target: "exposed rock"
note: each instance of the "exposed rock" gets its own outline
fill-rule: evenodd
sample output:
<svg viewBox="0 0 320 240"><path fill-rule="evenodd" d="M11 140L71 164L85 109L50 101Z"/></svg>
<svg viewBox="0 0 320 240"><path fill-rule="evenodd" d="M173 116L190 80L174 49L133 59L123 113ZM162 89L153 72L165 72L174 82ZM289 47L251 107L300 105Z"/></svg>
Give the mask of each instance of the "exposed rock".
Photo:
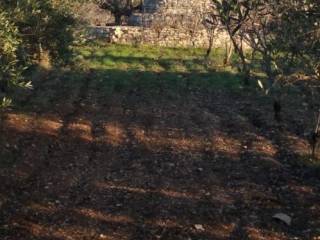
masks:
<svg viewBox="0 0 320 240"><path fill-rule="evenodd" d="M144 0L144 5L141 12L134 13L128 20L128 26L100 26L94 27L89 30L89 34L94 38L105 38L109 43L132 44L152 44L170 47L207 47L209 43L209 38L208 33L204 27L203 22L206 13L210 7L210 0L189 0L185 1L171 0ZM226 43L230 43L229 39L226 33L220 31L216 33L216 40L214 44L215 48L224 47Z"/></svg>
<svg viewBox="0 0 320 240"><path fill-rule="evenodd" d="M159 35L153 28L145 28L137 26L114 26L110 27L94 27L89 29L89 35L93 38L105 39L106 41L111 43L130 44L153 44L162 46L173 47L208 47L208 38L207 34L205 30L200 30L195 33L190 34L189 30L178 30L174 28L169 27L163 28ZM226 33L221 32L217 34L217 36L214 44L214 48L225 47L225 44L229 42L229 39Z"/></svg>

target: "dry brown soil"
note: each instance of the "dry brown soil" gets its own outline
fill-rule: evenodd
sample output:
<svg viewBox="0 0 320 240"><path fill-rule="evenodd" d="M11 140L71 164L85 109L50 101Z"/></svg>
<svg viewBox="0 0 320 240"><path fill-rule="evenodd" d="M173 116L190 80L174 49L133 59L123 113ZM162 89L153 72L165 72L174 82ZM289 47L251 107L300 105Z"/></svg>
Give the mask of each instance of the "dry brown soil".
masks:
<svg viewBox="0 0 320 240"><path fill-rule="evenodd" d="M316 171L299 165L298 161L308 155L309 148L303 127L306 115L290 102L284 103L283 121L279 124L273 120L272 105L267 101L258 101L259 95L223 90L195 90L171 99L164 94L165 90L159 88L159 96L150 96L139 88L117 92L101 97L98 81L93 81L94 76L90 73L79 88L71 91L61 88L55 89L58 97L43 108L32 104L33 96L26 99L25 107L8 109L2 113L1 132L0 205L0 239L7 240L96 240L101 239L116 240L133 239L194 240L225 239L316 239L320 234L320 191L319 178ZM293 219L290 226L271 218L275 213L285 213ZM40 86L32 95L44 94Z"/></svg>

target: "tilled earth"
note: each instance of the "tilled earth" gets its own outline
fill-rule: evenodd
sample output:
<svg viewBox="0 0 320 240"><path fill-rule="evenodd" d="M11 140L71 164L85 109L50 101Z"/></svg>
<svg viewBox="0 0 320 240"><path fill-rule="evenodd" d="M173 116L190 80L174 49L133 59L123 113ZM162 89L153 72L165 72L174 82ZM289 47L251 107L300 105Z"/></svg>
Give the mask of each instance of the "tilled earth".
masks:
<svg viewBox="0 0 320 240"><path fill-rule="evenodd" d="M79 86L71 89L59 84L59 78L53 83L36 88L32 96L26 99L25 106L4 112L1 127L1 158L3 162L0 172L0 238L4 240L41 239L47 240L124 239L202 240L215 239L317 239L320 235L320 205L319 178L314 171L302 167L296 162L310 153L303 128L304 115L296 109L294 113L284 110L282 123L278 124L273 120L272 105L267 101L258 101L258 96L222 90L193 90L170 99L161 87L150 94L139 87L102 96L99 83L93 73L89 73ZM49 93L53 96L43 108L33 102ZM272 217L280 212L291 217L291 225Z"/></svg>

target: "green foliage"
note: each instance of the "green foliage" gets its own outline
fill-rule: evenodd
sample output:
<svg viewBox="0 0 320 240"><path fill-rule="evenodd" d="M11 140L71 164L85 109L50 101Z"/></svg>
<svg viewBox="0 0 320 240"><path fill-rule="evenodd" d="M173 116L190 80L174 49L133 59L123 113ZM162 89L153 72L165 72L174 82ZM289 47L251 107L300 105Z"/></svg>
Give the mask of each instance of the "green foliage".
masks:
<svg viewBox="0 0 320 240"><path fill-rule="evenodd" d="M72 34L70 26L72 25L73 21L70 15L61 6L55 8L50 0L22 0L18 1L14 1L3 5L3 8L8 12L10 12L10 17L17 27L21 36L24 49L30 59L36 57L40 58L41 51L48 51L53 62L58 63L64 60L66 55L69 51L69 46L72 41Z"/></svg>
<svg viewBox="0 0 320 240"><path fill-rule="evenodd" d="M96 0L94 1L98 4L100 8L108 10L113 14L115 18L115 22L117 25L121 25L122 21L122 17L125 16L127 17L131 15L133 11L134 11L141 8L142 6L142 0Z"/></svg>
<svg viewBox="0 0 320 240"><path fill-rule="evenodd" d="M112 45L95 42L88 45L76 48L78 62L82 62L86 68L96 69L94 71L102 75L96 78L99 82L101 94L106 93L121 92L136 88L143 89L146 94L156 94L162 86L174 95L181 90L182 94L186 93L191 89L193 90L201 88L209 89L222 88L239 89L241 79L234 69L221 67L217 67L218 63L222 65L224 55L222 49L217 49L211 54L209 59L205 60L203 56L205 49L175 48L169 48L141 45L137 47L126 45L111 44Z"/></svg>
<svg viewBox="0 0 320 240"><path fill-rule="evenodd" d="M295 4L290 4L289 0L282 3L281 16L281 28L276 33L276 37L275 41L278 43L279 49L283 54L278 64L285 70L290 71L293 67L310 72L314 71L315 66L319 65L320 53L320 6L317 0L307 0L305 1L300 1Z"/></svg>
<svg viewBox="0 0 320 240"><path fill-rule="evenodd" d="M212 15L216 17L229 35L233 43L236 52L239 56L241 61L242 69L253 66L253 62L260 62L260 70L266 74L268 78L268 89L272 86L275 79L279 76L286 76L295 72L302 71L309 75L312 69L319 65L320 49L320 7L317 0L307 0L301 1L283 0L285 1L271 0L212 0L213 4ZM243 43L245 43L253 50L249 60L245 55L243 49ZM247 63L251 61L251 65Z"/></svg>
<svg viewBox="0 0 320 240"><path fill-rule="evenodd" d="M16 26L11 22L8 16L5 12L0 12L0 107L4 107L10 104L10 100L5 96L11 86L19 86L23 85L22 76L22 67L18 65L18 50L21 43L21 39L18 35L18 30Z"/></svg>
<svg viewBox="0 0 320 240"><path fill-rule="evenodd" d="M21 40L18 36L18 31L15 25L10 22L9 18L4 12L0 12L0 79L2 80L7 79L12 77L16 74L16 70L17 56L16 54Z"/></svg>
<svg viewBox="0 0 320 240"><path fill-rule="evenodd" d="M23 80L28 69L32 65L38 64L45 58L51 64L65 64L68 60L68 56L71 56L70 46L73 40L71 27L73 23L73 19L64 5L57 5L55 0L20 0L10 1L6 0L0 2L0 91L0 98L10 94L10 91L16 87L31 87L30 83Z"/></svg>

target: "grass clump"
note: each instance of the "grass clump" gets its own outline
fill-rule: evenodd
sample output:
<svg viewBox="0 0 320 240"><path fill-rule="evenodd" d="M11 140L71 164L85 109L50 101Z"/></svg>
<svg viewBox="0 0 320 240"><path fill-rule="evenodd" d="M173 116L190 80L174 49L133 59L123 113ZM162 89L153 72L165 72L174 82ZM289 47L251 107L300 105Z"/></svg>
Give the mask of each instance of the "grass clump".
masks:
<svg viewBox="0 0 320 240"><path fill-rule="evenodd" d="M218 49L214 50L209 60L204 58L205 49L175 48L168 48L152 46L136 46L113 44L106 44L99 42L94 42L76 49L77 55L79 59L86 67L94 69L99 73L99 78L102 83L102 89L117 89L125 90L129 88L134 88L138 86L150 90L161 84L168 89L216 88L218 87L237 88L241 87L241 77L237 75L235 69L228 67L221 67L223 55L223 49Z"/></svg>

